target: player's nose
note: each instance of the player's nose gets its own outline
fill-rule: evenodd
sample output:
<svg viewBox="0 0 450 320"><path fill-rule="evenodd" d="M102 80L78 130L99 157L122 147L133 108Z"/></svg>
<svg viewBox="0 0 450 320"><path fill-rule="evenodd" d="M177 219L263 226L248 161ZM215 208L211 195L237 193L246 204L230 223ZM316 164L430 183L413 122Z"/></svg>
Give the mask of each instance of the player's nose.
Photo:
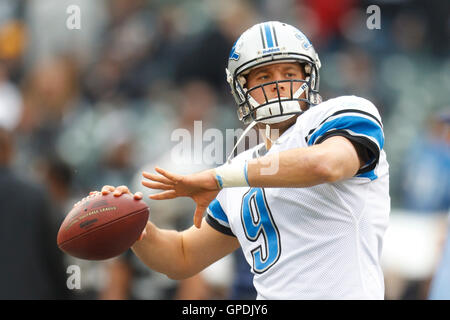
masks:
<svg viewBox="0 0 450 320"><path fill-rule="evenodd" d="M287 84L289 82L285 82L281 80L286 80L281 73L277 72L273 74L273 84L271 84L270 90L274 92L276 92L279 90L280 92L284 92L286 91L288 87Z"/></svg>

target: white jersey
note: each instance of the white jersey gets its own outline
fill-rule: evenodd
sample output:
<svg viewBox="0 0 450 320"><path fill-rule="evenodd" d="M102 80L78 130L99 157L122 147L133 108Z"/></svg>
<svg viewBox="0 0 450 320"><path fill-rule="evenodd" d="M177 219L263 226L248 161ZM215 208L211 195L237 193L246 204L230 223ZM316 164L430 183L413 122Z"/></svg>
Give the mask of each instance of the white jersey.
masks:
<svg viewBox="0 0 450 320"><path fill-rule="evenodd" d="M384 139L381 118L375 106L367 100L354 96L342 96L322 103L313 107L297 118L296 123L280 136L277 141L266 154L270 154L290 149L306 147L317 144L334 135L344 136L365 146L372 158L353 178L333 183L327 183L305 188L262 188L244 187L223 189L208 207L206 221L221 232L237 237L254 276L254 285L258 293L258 299L384 299L384 281L380 262L384 233L388 225L390 206L388 165L383 147ZM262 156L263 144L237 155L236 161Z"/></svg>

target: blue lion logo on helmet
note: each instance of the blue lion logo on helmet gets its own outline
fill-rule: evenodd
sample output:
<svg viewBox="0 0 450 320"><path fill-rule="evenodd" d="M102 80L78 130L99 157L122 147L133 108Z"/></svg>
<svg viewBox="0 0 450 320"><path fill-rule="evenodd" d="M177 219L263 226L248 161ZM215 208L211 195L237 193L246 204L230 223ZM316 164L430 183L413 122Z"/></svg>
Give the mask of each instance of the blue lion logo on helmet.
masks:
<svg viewBox="0 0 450 320"><path fill-rule="evenodd" d="M297 32L299 32L295 34L296 38L298 38L303 44L303 48L305 49L309 49L307 48L312 47L312 43L310 41L301 31L297 29Z"/></svg>
<svg viewBox="0 0 450 320"><path fill-rule="evenodd" d="M238 38L234 44L230 52L229 59L232 59L237 61L240 58L240 54L236 53L236 45L239 40Z"/></svg>

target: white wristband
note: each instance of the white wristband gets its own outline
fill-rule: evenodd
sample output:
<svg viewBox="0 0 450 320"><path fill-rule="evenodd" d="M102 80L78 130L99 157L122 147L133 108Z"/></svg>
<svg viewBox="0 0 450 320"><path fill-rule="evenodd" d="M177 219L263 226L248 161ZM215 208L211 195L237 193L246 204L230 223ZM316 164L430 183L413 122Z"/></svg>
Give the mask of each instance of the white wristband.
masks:
<svg viewBox="0 0 450 320"><path fill-rule="evenodd" d="M247 172L247 161L243 162L236 162L227 163L219 167L215 168L215 172L217 183L220 188L233 187L242 187L249 186Z"/></svg>

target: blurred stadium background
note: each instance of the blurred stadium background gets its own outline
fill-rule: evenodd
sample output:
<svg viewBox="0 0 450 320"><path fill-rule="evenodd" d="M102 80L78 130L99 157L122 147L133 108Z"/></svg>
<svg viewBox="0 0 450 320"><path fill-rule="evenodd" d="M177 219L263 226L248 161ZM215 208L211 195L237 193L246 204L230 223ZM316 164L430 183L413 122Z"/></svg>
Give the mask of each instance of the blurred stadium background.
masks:
<svg viewBox="0 0 450 320"><path fill-rule="evenodd" d="M280 20L299 27L310 38L322 62L320 91L325 99L341 95L354 94L370 99L379 109L384 121L386 141L385 147L390 165L392 206L391 226L387 233L383 256L387 299L427 299L430 282L440 259L448 221L450 190L450 94L450 3L446 1L385 0L381 1L349 0L334 1L320 0L226 0L95 0L0 0L0 127L12 134L14 142L14 158L9 164L13 171L45 192L51 202L50 230L54 230L75 202L92 190L98 190L104 185L128 185L133 192L140 190L140 172L157 164L181 173L201 170L209 164L174 164L170 153L175 144L171 133L177 128L186 128L192 132L194 121L202 121L203 132L209 128L241 128L224 74L229 51L240 33L255 23L267 20ZM231 283L237 276L234 259L225 259L198 276L182 282L175 282L145 269L128 253L119 258L104 262L82 261L63 255L60 265L37 271L27 261L27 252L22 252L23 258L6 257L0 261L2 272L18 268L39 278L39 272L52 272L55 282L66 284L68 265L79 265L81 270L81 289L55 291L46 295L34 294L30 298L119 299L225 299L230 297ZM160 226L182 229L191 224L193 203L188 201L150 203L152 217ZM8 238L12 219L22 219L17 215L0 212L0 252L13 248L26 239L16 229L13 239ZM11 286L23 286L33 293L34 281L18 284L0 283L0 298L23 298ZM381 29L369 30L365 24L369 16L365 9L372 4L378 5L381 12ZM66 24L71 15L67 10L72 4L80 8L80 29L69 29ZM54 252L43 253L38 257L48 264L57 264L58 250L54 239ZM16 198L26 197L23 189L13 190ZM8 199L0 198L4 208L8 208Z"/></svg>

